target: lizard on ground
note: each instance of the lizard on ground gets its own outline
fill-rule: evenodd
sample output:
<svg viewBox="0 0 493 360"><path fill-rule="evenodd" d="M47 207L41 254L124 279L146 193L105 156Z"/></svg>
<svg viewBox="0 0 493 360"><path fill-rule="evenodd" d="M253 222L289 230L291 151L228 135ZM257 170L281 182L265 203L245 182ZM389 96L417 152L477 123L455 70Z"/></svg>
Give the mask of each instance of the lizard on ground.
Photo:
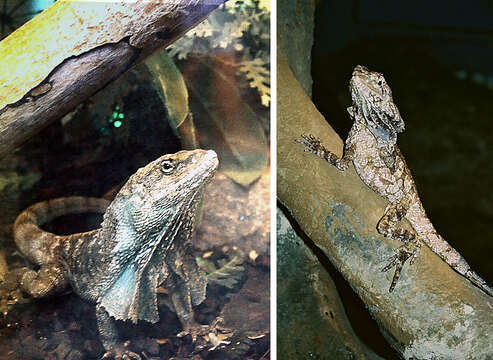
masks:
<svg viewBox="0 0 493 360"><path fill-rule="evenodd" d="M356 66L352 74L349 87L353 103L347 110L354 122L345 142L343 157L339 157L325 148L319 139L311 135L302 135L302 139L296 141L306 146L304 151L315 154L342 171L346 170L352 160L356 171L363 182L375 192L390 202L377 225L377 231L383 235L404 243L381 271L387 271L395 266L395 272L389 290L393 291L397 283L403 266L408 259L413 263L418 255L422 242L454 269L488 294L493 297L493 290L478 274L473 271L462 256L439 235L428 218L419 198L416 187L409 169L396 143L398 133L404 131L404 122L393 100L391 91L382 74L370 71L362 66ZM404 217L409 221L415 232L397 226Z"/></svg>
<svg viewBox="0 0 493 360"><path fill-rule="evenodd" d="M105 357L140 360L140 356L119 343L115 320L130 320L134 323L142 319L154 323L159 320L157 304L156 287L162 283L170 294L171 302L184 330L181 334L203 335L204 327L195 323L192 306L200 304L205 298L207 279L204 273L198 266L191 252L191 237L204 187L214 175L218 165L217 155L213 150L194 150L161 156L132 175L118 193L112 202L98 198L70 197L51 200L35 204L23 211L17 218L14 225L14 235L17 246L30 261L41 266L38 272L24 268L19 276L21 289L36 299L59 292L70 285L74 292L84 299L96 305L96 317L101 340L106 350ZM88 212L105 212L101 227L91 231L64 236L55 235L40 229L40 225L67 213L84 213Z"/></svg>

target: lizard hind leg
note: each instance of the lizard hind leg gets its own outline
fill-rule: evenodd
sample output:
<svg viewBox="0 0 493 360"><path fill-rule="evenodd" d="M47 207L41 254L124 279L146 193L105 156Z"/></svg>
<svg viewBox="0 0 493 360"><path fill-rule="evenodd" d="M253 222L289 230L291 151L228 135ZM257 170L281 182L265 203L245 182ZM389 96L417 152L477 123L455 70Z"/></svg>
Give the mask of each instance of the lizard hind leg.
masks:
<svg viewBox="0 0 493 360"><path fill-rule="evenodd" d="M396 254L389 259L389 263L380 271L385 272L389 270L395 266L395 270L394 275L389 289L389 293L393 291L398 281L403 267L406 261L410 258L410 264L412 264L417 256L419 252L420 246L419 244L415 247L413 249L409 249L409 245L405 244L398 249Z"/></svg>
<svg viewBox="0 0 493 360"><path fill-rule="evenodd" d="M34 298L39 298L52 295L60 292L68 287L68 281L65 270L65 267L63 263L54 261L54 262L43 264L38 272L28 269L22 274L20 285L22 290Z"/></svg>
<svg viewBox="0 0 493 360"><path fill-rule="evenodd" d="M397 225L403 218L406 214L410 203L406 197L397 202L389 204L384 215L377 224L377 231L386 237L402 242L403 244L389 260L389 262L382 270L382 272L386 272L395 266L396 269L392 281L389 292L393 291L399 279L403 267L406 261L410 258L409 263L412 265L419 254L421 243L416 237L414 233L404 228L398 227Z"/></svg>

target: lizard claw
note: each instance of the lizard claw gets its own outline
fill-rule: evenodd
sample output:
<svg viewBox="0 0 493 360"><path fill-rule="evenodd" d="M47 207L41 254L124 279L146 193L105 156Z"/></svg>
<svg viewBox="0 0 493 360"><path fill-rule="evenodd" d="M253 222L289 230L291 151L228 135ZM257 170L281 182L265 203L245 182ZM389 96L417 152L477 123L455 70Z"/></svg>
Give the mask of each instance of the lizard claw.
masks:
<svg viewBox="0 0 493 360"><path fill-rule="evenodd" d="M308 135L302 134L301 137L303 139L296 139L295 141L305 146L305 147L304 151L307 152L312 153L316 153L319 149L321 145L320 139L316 138L312 135Z"/></svg>
<svg viewBox="0 0 493 360"><path fill-rule="evenodd" d="M127 341L123 344L117 344L111 347L110 349L105 352L101 359L101 360L105 359L126 360L141 360L141 356L138 354L129 350L128 348L131 342Z"/></svg>
<svg viewBox="0 0 493 360"><path fill-rule="evenodd" d="M206 335L207 335L209 327L208 325L195 324L182 331L176 335L179 338L186 337L184 336L190 335L192 338L192 342L194 343L196 342L198 337L202 337Z"/></svg>
<svg viewBox="0 0 493 360"><path fill-rule="evenodd" d="M187 335L191 335L193 343L195 343L198 337L202 338L211 334L211 333L216 334L219 332L227 332L231 330L218 325L224 321L222 317L218 317L208 325L204 325L196 324L190 326L178 334L177 333L177 337L183 337Z"/></svg>
<svg viewBox="0 0 493 360"><path fill-rule="evenodd" d="M403 267L406 261L410 258L413 263L416 256L417 251L413 251L409 252L401 247L395 255L390 258L389 264L384 267L381 271L385 272L389 270L395 266L395 270L391 285L390 284L389 292L393 291L398 281Z"/></svg>

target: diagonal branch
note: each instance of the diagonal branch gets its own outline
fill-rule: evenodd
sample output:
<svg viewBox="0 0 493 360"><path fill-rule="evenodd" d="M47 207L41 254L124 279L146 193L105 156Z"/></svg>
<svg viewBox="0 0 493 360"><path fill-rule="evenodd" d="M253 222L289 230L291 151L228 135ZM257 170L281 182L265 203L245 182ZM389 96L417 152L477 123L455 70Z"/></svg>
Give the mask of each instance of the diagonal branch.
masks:
<svg viewBox="0 0 493 360"><path fill-rule="evenodd" d="M493 334L493 300L452 269L427 248L423 248L415 264L404 267L398 287L391 294L387 291L393 274L380 272L398 244L379 235L376 230L376 224L384 212L387 203L363 184L352 166L345 172L341 172L314 156L303 152L303 147L294 141L302 134L311 133L321 138L326 147L340 156L342 152L342 141L327 123L297 82L288 66L279 56L278 73L278 114L277 125L278 197L292 213L305 233L320 247L365 303L391 345L407 359L414 358L419 359L458 358L462 359L487 358L493 354L493 346L487 334Z"/></svg>
<svg viewBox="0 0 493 360"><path fill-rule="evenodd" d="M0 158L53 121L61 117L128 69L141 61L158 49L172 43L226 0L165 0L159 1L127 1L97 2L59 1L13 33L0 43L1 70L0 75Z"/></svg>

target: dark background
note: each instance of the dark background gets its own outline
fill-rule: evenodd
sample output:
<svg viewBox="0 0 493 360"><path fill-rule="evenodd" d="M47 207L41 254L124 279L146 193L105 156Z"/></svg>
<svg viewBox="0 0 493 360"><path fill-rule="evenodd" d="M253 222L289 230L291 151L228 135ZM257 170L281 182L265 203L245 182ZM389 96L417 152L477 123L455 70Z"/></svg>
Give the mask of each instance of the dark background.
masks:
<svg viewBox="0 0 493 360"><path fill-rule="evenodd" d="M493 155L493 68L493 3L489 1L384 1L356 0L352 1L319 1L316 8L312 71L314 103L341 138L345 139L352 123L345 109L351 104L347 83L356 64L365 65L371 70L383 73L393 92L393 97L406 124L406 131L399 135L398 143L414 177L424 207L439 233L463 255L474 270L480 274L489 284L493 284L493 227L493 165L491 159ZM393 351L381 336L363 304L335 271L331 271L354 329L365 343L386 359L397 358Z"/></svg>

